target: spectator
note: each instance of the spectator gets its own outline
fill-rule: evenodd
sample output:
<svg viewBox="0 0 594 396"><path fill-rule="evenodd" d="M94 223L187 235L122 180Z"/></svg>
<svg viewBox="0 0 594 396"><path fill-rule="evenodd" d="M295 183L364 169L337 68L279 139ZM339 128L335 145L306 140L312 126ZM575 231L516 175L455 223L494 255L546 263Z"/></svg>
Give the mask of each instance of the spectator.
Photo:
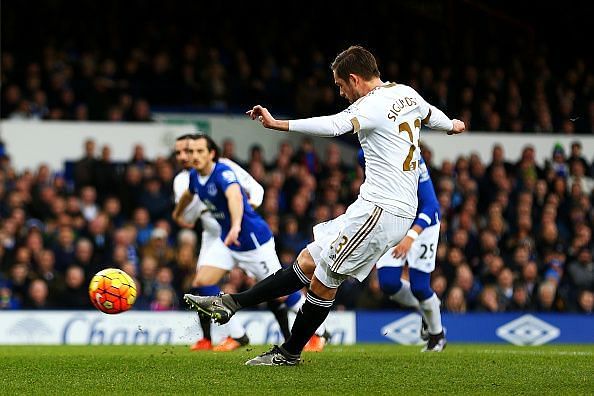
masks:
<svg viewBox="0 0 594 396"><path fill-rule="evenodd" d="M284 229L282 235L280 239L280 244L281 248L287 249L296 252L300 252L309 243L309 239L305 235L299 231L299 225L297 221L294 217L286 217L284 224Z"/></svg>
<svg viewBox="0 0 594 396"><path fill-rule="evenodd" d="M578 311L580 313L591 315L594 314L594 293L590 290L582 290L578 295L577 301Z"/></svg>
<svg viewBox="0 0 594 396"><path fill-rule="evenodd" d="M162 287L157 290L155 298L150 305L150 311L167 311L176 310L177 306L176 296L174 290L171 288L166 287Z"/></svg>
<svg viewBox="0 0 594 396"><path fill-rule="evenodd" d="M534 309L533 308L527 290L526 286L520 282L516 282L513 289L513 293L512 297L511 302L508 309L510 311L519 311L528 312Z"/></svg>
<svg viewBox="0 0 594 396"><path fill-rule="evenodd" d="M450 289L447 295L445 303L445 311L451 313L466 313L467 309L463 290L459 287L455 286Z"/></svg>
<svg viewBox="0 0 594 396"><path fill-rule="evenodd" d="M94 185L95 179L94 171L96 167L95 149L96 145L94 139L87 139L84 143L84 153L83 157L75 162L74 167L74 179L75 185L79 188L86 186Z"/></svg>
<svg viewBox="0 0 594 396"><path fill-rule="evenodd" d="M538 290L537 308L539 312L552 312L556 311L556 307L555 303L556 299L557 287L554 282L543 282L540 286Z"/></svg>
<svg viewBox="0 0 594 396"><path fill-rule="evenodd" d="M592 259L592 251L587 247L582 247L579 251L575 261L574 261L569 264L568 273L570 279L573 285L580 289L585 289L594 290L594 263Z"/></svg>
<svg viewBox="0 0 594 396"><path fill-rule="evenodd" d="M34 279L29 285L27 297L23 305L23 309L32 309L37 310L50 308L53 304L48 300L49 296L49 293L47 285L45 281L41 279Z"/></svg>
<svg viewBox="0 0 594 396"><path fill-rule="evenodd" d="M76 266L71 266L66 270L65 279L65 286L59 297L59 301L57 303L60 307L68 309L89 309L93 307L88 296L88 287L83 268Z"/></svg>
<svg viewBox="0 0 594 396"><path fill-rule="evenodd" d="M0 280L0 310L13 310L21 308L21 304L12 294L12 290L10 286L7 282Z"/></svg>

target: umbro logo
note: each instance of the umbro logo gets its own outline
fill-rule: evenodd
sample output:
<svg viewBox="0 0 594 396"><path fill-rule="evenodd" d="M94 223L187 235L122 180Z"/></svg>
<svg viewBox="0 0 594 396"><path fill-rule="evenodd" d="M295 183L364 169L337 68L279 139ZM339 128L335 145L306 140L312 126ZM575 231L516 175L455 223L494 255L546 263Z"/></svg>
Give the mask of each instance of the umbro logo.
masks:
<svg viewBox="0 0 594 396"><path fill-rule="evenodd" d="M381 328L381 333L386 337L395 342L406 345L413 345L417 344L421 341L420 338L421 318L419 314L412 313L396 321L389 323Z"/></svg>
<svg viewBox="0 0 594 396"><path fill-rule="evenodd" d="M532 315L528 314L520 317L496 329L497 336L513 344L522 346L527 345L542 345L560 336L560 329Z"/></svg>

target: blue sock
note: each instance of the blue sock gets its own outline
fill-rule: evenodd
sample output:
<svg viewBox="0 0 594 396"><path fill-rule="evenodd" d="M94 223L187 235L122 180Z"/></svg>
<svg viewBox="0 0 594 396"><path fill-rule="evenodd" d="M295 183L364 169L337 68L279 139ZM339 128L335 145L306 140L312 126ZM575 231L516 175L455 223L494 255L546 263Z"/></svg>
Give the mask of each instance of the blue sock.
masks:
<svg viewBox="0 0 594 396"><path fill-rule="evenodd" d="M398 292L402 286L400 279L402 274L402 267L383 267L378 269L378 278L381 290L388 295L392 295Z"/></svg>
<svg viewBox="0 0 594 396"><path fill-rule="evenodd" d="M301 300L301 296L302 296L300 291L296 291L289 295L285 301L286 306L289 308L293 307L296 304Z"/></svg>
<svg viewBox="0 0 594 396"><path fill-rule="evenodd" d="M409 268L409 274L412 294L421 302L424 301L433 296L434 293L430 285L430 273L423 272L415 269Z"/></svg>
<svg viewBox="0 0 594 396"><path fill-rule="evenodd" d="M218 296L221 291L220 287L219 286L215 284L216 285L202 286L194 289L196 290L198 295L203 296Z"/></svg>

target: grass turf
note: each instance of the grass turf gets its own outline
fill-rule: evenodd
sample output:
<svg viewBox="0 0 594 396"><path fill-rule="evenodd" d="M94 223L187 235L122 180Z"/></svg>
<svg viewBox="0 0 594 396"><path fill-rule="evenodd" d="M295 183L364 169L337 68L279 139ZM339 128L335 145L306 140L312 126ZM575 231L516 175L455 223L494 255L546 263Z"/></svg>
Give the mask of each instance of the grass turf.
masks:
<svg viewBox="0 0 594 396"><path fill-rule="evenodd" d="M313 394L398 394L402 393L425 394L476 394L487 393L510 394L591 394L594 390L594 346L579 345L531 347L450 344L442 354L421 354L418 347L362 344L351 346L331 346L321 353L307 353L303 355L303 363L296 367L248 367L243 365L244 361L267 349L263 346L253 346L229 353L190 352L187 347L173 346L0 346L0 394L77 394L94 395L117 394L190 394L199 395L242 394Z"/></svg>

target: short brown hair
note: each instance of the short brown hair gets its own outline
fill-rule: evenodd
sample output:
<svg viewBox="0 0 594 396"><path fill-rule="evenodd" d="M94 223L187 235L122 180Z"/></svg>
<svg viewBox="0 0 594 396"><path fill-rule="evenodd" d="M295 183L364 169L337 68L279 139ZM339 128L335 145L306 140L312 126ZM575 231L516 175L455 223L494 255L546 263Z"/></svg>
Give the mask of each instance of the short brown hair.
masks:
<svg viewBox="0 0 594 396"><path fill-rule="evenodd" d="M375 77L379 77L380 73L374 56L366 49L360 46L352 46L337 55L330 68L336 73L336 76L346 81L350 74L356 74L368 81Z"/></svg>
<svg viewBox="0 0 594 396"><path fill-rule="evenodd" d="M211 137L207 135L203 134L192 134L189 138L193 140L205 139L203 140L205 140L207 144L207 148L209 152L214 151L215 155L213 161L214 159L214 162L218 161L220 153L219 147L217 145Z"/></svg>

